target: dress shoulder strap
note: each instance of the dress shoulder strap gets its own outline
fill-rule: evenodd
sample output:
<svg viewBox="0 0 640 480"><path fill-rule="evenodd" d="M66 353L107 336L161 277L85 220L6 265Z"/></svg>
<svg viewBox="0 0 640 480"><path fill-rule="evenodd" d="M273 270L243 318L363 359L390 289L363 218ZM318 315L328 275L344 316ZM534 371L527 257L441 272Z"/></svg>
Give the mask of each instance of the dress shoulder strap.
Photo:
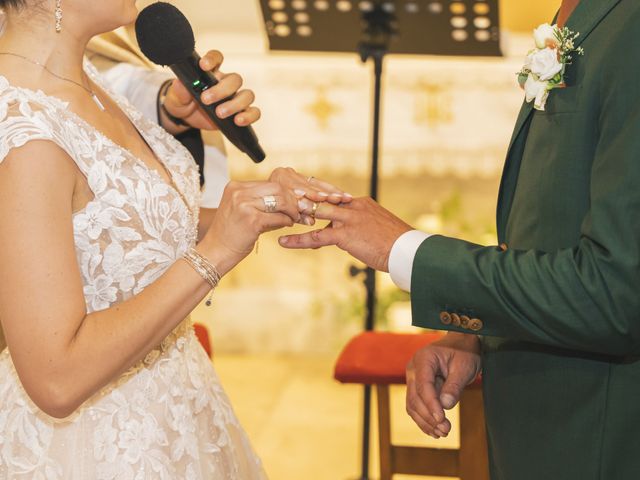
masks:
<svg viewBox="0 0 640 480"><path fill-rule="evenodd" d="M12 149L21 147L30 141L43 140L52 142L64 150L74 161L83 172L87 174L89 166L86 158L78 154L83 144L82 139L77 138L77 129L71 128L68 117L64 114L68 109L68 104L54 97L49 96L40 91L34 91L12 86L4 77L0 76L0 165Z"/></svg>

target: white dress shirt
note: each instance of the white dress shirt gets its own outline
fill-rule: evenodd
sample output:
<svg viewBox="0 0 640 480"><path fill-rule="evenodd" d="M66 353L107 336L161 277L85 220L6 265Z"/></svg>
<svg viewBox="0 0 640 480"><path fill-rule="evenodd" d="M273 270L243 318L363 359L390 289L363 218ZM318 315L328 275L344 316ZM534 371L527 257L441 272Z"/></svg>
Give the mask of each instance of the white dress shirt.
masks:
<svg viewBox="0 0 640 480"><path fill-rule="evenodd" d="M389 272L392 279L398 288L408 292L411 292L411 283L413 264L416 255L419 248L424 241L432 235L417 230L413 230L405 233L397 239L392 248L389 259Z"/></svg>

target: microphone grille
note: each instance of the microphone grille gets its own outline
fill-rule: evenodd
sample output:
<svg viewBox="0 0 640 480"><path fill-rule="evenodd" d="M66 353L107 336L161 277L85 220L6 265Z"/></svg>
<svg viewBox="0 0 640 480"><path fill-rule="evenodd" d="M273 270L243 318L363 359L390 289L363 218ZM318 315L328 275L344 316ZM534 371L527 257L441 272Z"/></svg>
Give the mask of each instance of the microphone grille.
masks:
<svg viewBox="0 0 640 480"><path fill-rule="evenodd" d="M195 40L193 30L187 19L181 11L171 4L164 2L158 2L150 5L141 11L136 21L135 27L137 39L142 52L153 62L160 65L171 65L179 62L189 57L195 49Z"/></svg>

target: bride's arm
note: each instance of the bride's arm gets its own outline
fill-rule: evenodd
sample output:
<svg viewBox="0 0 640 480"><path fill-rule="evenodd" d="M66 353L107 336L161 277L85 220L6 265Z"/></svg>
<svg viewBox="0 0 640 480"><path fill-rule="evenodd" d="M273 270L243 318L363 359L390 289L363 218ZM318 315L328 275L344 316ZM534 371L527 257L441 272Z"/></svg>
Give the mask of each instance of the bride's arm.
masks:
<svg viewBox="0 0 640 480"><path fill-rule="evenodd" d="M25 389L34 402L47 414L57 417L66 417L100 389L142 359L168 335L208 293L210 285L184 261L177 261L161 278L131 299L103 311L87 314L83 288L109 288L109 285L84 286L76 257L71 219L74 185L78 178L78 172L71 159L60 149L49 142L32 142L10 152L0 167L0 318L17 372ZM273 183L238 184L232 183L227 186L221 205L209 231L198 247L198 251L212 262L223 275L250 253L259 233L291 224L298 215L295 197ZM260 196L278 195L281 213L267 214L259 211Z"/></svg>

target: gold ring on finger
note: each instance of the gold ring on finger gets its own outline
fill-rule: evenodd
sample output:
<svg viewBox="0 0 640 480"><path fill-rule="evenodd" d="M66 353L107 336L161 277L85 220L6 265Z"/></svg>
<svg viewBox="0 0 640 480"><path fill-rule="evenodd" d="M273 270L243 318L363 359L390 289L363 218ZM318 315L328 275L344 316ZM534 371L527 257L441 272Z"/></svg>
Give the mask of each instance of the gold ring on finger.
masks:
<svg viewBox="0 0 640 480"><path fill-rule="evenodd" d="M262 198L265 208L265 212L268 213L273 213L277 211L277 206L278 206L276 197L272 195L268 195L263 197Z"/></svg>

